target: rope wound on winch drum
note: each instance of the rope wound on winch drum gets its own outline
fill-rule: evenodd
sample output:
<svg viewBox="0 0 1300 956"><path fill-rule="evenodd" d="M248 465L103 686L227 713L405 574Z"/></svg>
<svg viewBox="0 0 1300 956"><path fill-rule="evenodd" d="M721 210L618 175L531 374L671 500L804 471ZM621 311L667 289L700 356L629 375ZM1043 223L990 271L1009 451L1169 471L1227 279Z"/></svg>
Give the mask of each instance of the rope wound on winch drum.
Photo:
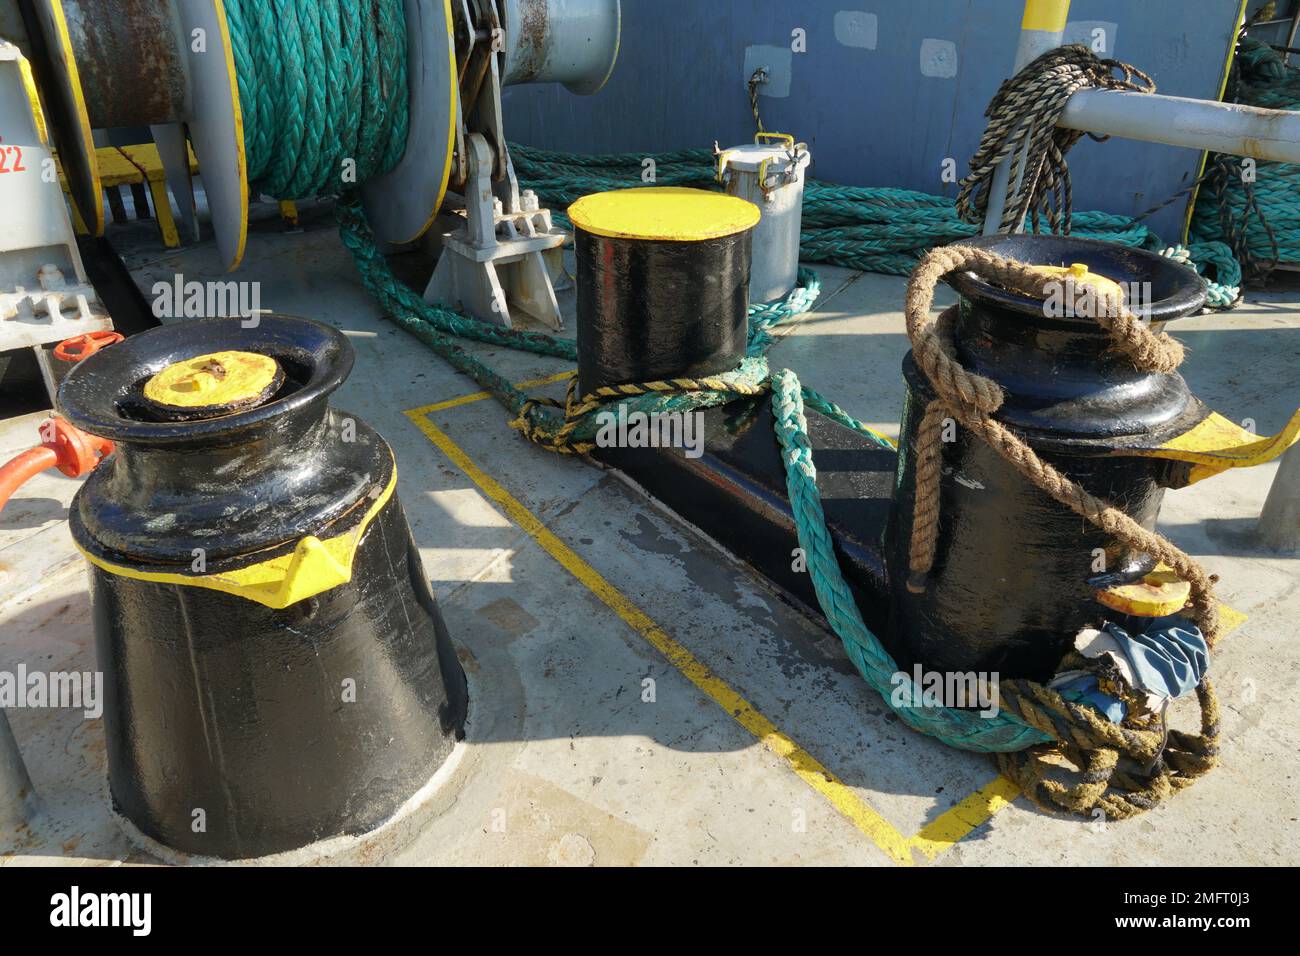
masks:
<svg viewBox="0 0 1300 956"><path fill-rule="evenodd" d="M276 0L227 0L225 5L245 133L245 148L249 179L258 191L282 200L335 194L391 170L404 154L409 124L405 12L402 0Z"/></svg>
<svg viewBox="0 0 1300 956"><path fill-rule="evenodd" d="M971 173L959 182L957 213L967 222L982 223L987 209L993 172L1004 160L1011 159L1010 180L1012 190L1020 183L1019 193L1009 194L998 231L1016 231L1027 215L1032 217L1034 231L1038 231L1040 215L1045 213L1052 231L1070 234L1072 191L1065 155L1085 133L1057 126L1070 97L1081 89L1100 89L1155 93L1156 83L1143 71L1117 60L1098 58L1086 45L1074 44L1047 51L1002 84L984 112L989 121L970 164Z"/></svg>

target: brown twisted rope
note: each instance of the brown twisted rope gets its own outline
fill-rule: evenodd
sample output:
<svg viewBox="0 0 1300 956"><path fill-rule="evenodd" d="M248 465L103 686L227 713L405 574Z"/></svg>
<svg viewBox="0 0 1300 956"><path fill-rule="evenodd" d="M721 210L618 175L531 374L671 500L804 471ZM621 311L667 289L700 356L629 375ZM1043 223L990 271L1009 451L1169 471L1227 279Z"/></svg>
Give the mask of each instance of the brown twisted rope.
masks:
<svg viewBox="0 0 1300 956"><path fill-rule="evenodd" d="M507 424L529 440L550 451L560 454L587 454L596 448L595 442L575 440L575 434L587 416L612 402L649 394L664 396L711 392L734 396L763 394L770 389L769 383L750 384L723 376L713 376L701 378L681 378L603 386L588 394L579 394L577 372L569 379L564 402L538 395L523 401L517 416ZM540 407L563 409L564 416L557 429L551 431L535 422L531 412Z"/></svg>
<svg viewBox="0 0 1300 956"><path fill-rule="evenodd" d="M1165 729L1163 721L1152 717L1142 726L1112 723L1089 706L1067 702L1051 688L1025 681L1003 682L1000 686L1001 706L1060 742L996 755L1000 771L1019 786L1023 793L1040 807L1091 816L1099 809L1110 819L1124 819L1143 813L1218 765L1220 721L1218 701L1207 678L1196 687L1201 714L1199 735ZM1063 761L1078 769L1070 771Z"/></svg>
<svg viewBox="0 0 1300 956"><path fill-rule="evenodd" d="M958 214L965 221L978 223L984 220L993 170L1011 156L1010 183L1015 194L1008 197L999 230L1005 232L1018 230L1026 215L1032 215L1033 230L1039 230L1040 213L1046 215L1052 232L1069 233L1073 191L1065 155L1084 134L1057 126L1069 98L1081 89L1096 88L1154 93L1156 83L1140 69L1116 60L1098 58L1087 46L1076 44L1048 50L1002 84L985 111L989 121L976 152L970 161L971 173L959 183Z"/></svg>

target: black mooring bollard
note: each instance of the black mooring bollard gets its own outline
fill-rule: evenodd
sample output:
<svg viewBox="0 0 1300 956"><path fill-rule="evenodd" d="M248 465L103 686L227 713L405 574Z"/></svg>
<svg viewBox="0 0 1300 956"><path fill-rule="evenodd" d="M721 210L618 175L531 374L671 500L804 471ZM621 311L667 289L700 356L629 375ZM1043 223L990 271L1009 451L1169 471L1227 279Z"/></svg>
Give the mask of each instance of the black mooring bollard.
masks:
<svg viewBox="0 0 1300 956"><path fill-rule="evenodd" d="M296 848L328 837L367 832L389 819L442 766L462 732L467 702L465 680L395 493L396 465L387 443L365 423L328 406L327 399L352 370L353 350L342 333L306 319L263 314L253 329L232 318L180 323L145 332L87 359L72 371L59 390L58 409L80 429L115 441L116 454L94 471L75 497L69 519L75 542L88 559L97 653L106 683L105 719L111 796L117 810L146 836L187 854L238 860Z"/></svg>
<svg viewBox="0 0 1300 956"><path fill-rule="evenodd" d="M759 209L747 200L703 190L665 187L619 190L582 197L567 210L574 225L577 272L577 341L579 356L579 385L584 395L604 386L713 375L734 370L745 355L752 232L760 217Z"/></svg>
<svg viewBox="0 0 1300 956"><path fill-rule="evenodd" d="M1082 625L1098 615L1097 589L1140 579L1155 566L1148 556L1128 553L1118 542L1045 494L977 437L957 427L944 445L937 557L921 594L907 588L918 425L934 392L908 352L903 365L907 394L901 429L898 479L885 540L891 592L891 630L904 658L938 671L981 672L1043 680L1052 674ZM1042 458L1095 495L1113 503L1146 528L1153 529L1165 489L1184 485L1188 463L1138 454L1188 431L1210 414L1177 373L1142 372L1115 350L1102 326L1087 316L1048 316L1043 303L962 272L948 280L962 296L954 340L961 365L1002 385L1007 399L994 417L1020 435ZM1193 271L1157 254L1099 241L1050 236L1017 235L976 238L968 244L1027 263L1064 267L1077 263L1141 296L1151 322L1161 322L1194 313L1204 304L1204 284Z"/></svg>

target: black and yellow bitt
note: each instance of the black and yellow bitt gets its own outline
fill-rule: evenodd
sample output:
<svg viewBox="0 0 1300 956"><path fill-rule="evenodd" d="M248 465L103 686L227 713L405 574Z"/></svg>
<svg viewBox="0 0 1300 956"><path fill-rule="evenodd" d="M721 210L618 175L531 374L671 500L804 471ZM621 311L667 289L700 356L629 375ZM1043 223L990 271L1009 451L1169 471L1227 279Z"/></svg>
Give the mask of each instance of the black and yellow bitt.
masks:
<svg viewBox="0 0 1300 956"><path fill-rule="evenodd" d="M701 378L734 370L745 355L752 233L761 216L758 208L748 201L721 193L678 187L645 187L597 193L579 199L567 211L574 226L577 275L578 386L584 395L609 386L677 378Z"/></svg>
<svg viewBox="0 0 1300 956"><path fill-rule="evenodd" d="M106 683L105 721L111 794L116 810L147 836L186 854L238 860L293 849L333 836L365 833L392 817L441 767L462 733L467 701L465 680L398 501L394 458L386 442L365 423L329 406L327 397L348 377L354 351L340 332L301 318L262 314L256 323L222 319L176 324L136 336L79 364L59 389L58 408L77 427L116 442L116 453L91 475L74 499L69 519L74 540L88 560L98 658Z"/></svg>

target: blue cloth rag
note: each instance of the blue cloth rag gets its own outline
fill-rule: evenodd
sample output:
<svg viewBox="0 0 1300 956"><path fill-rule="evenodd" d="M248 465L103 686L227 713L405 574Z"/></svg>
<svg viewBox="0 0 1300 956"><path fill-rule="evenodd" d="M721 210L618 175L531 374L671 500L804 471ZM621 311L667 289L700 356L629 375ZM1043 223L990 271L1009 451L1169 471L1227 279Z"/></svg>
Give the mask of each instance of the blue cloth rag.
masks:
<svg viewBox="0 0 1300 956"><path fill-rule="evenodd" d="M1106 622L1102 629L1116 641L1132 667L1136 689L1165 698L1179 698L1193 691L1209 668L1208 645L1199 628L1177 615L1154 619L1126 618L1124 624L1136 624L1142 629L1131 631L1117 622ZM1054 688L1067 700L1092 706L1113 722L1120 723L1128 713L1124 702L1101 691L1096 676L1082 675Z"/></svg>
<svg viewBox="0 0 1300 956"><path fill-rule="evenodd" d="M1123 701L1102 692L1099 688L1098 679L1092 675L1085 675L1074 679L1055 688L1058 693L1067 701L1089 705L1101 713L1111 722L1120 724L1127 714L1127 706Z"/></svg>
<svg viewBox="0 0 1300 956"><path fill-rule="evenodd" d="M1148 620L1142 631L1130 632L1117 623L1107 622L1103 629L1117 641L1132 665L1136 684L1139 689L1168 698L1179 698L1192 691L1209 669L1209 652L1207 642L1198 628L1180 615Z"/></svg>

